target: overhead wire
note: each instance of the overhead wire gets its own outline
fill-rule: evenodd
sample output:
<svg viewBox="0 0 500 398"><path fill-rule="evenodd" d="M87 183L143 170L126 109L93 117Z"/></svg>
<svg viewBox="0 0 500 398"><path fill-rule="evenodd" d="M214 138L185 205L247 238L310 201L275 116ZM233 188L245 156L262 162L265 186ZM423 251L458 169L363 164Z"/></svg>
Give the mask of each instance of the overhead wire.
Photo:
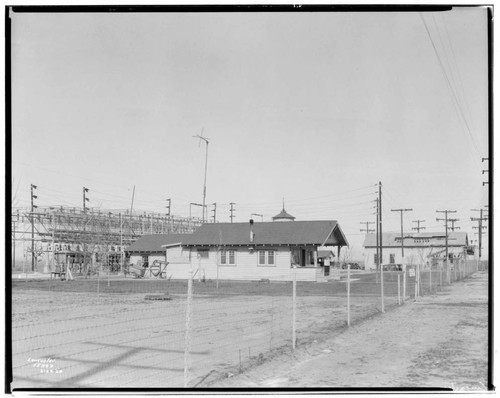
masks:
<svg viewBox="0 0 500 398"><path fill-rule="evenodd" d="M442 72L445 79L446 86L452 98L452 103L454 106L454 108L458 115L460 120L464 122L466 127L465 130L468 134L475 148L477 153L477 158L473 154L472 156L474 160L478 161L481 156L478 148L474 138L471 132L462 110L461 109L456 95L447 73L440 55L438 51L435 43L433 39L426 21L422 13L419 13L422 21L424 25L425 29L430 40Z"/></svg>

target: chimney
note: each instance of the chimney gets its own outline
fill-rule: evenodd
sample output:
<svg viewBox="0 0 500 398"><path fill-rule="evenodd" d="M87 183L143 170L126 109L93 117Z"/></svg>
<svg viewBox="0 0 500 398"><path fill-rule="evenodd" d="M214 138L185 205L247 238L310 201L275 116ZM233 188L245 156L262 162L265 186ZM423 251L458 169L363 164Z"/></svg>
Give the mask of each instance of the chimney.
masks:
<svg viewBox="0 0 500 398"><path fill-rule="evenodd" d="M254 240L253 223L254 223L253 219L251 219L249 220L250 224L250 243L253 244Z"/></svg>

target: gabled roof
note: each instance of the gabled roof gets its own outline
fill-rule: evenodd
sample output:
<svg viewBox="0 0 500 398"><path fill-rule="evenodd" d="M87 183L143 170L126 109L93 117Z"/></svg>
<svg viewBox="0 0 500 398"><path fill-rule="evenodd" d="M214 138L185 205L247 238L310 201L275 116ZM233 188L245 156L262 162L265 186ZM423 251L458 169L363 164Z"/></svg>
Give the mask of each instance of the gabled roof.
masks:
<svg viewBox="0 0 500 398"><path fill-rule="evenodd" d="M129 246L126 250L128 252L165 252L166 249L162 247L162 245L171 244L181 244L190 234L157 234L153 235L145 235L141 236L138 240Z"/></svg>
<svg viewBox="0 0 500 398"><path fill-rule="evenodd" d="M404 247L445 247L445 232L426 232L424 233L404 233ZM448 232L448 246L467 246L468 244L467 232ZM390 233L382 233L383 247L401 247L401 233L396 233L388 232ZM366 234L363 246L366 248L369 247L376 247L376 234Z"/></svg>
<svg viewBox="0 0 500 398"><path fill-rule="evenodd" d="M323 258L332 256L335 257L334 253L330 250L318 250L318 257L323 257Z"/></svg>
<svg viewBox="0 0 500 398"><path fill-rule="evenodd" d="M251 228L249 223L206 223L202 225L192 234L183 241L183 246L193 247L206 246L249 246L292 245L337 245L344 246L349 245L337 222L333 221L296 221L292 223L262 222L254 223L252 228L254 235L253 243L250 242L250 234Z"/></svg>

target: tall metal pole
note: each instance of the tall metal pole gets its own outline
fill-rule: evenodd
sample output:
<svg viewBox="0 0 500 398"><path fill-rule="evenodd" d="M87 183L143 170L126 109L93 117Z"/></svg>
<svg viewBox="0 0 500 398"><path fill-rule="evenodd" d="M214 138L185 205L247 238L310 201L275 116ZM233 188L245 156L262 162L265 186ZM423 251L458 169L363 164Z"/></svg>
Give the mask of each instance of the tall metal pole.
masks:
<svg viewBox="0 0 500 398"><path fill-rule="evenodd" d="M205 210L206 190L206 184L207 172L208 152L208 148L209 140L201 135L195 135L197 136L192 136L201 140L205 141L206 145L205 169L204 177L203 198L202 207L203 205L202 216L202 221L204 224L205 220ZM203 129L202 132L203 134Z"/></svg>
<svg viewBox="0 0 500 398"><path fill-rule="evenodd" d="M34 201L37 197L33 192L34 189L37 189L37 185L31 184L31 238L32 244L31 242L32 266L32 270L34 273L35 269L35 256L34 235L34 225L35 219L34 214L34 210L37 206L34 205Z"/></svg>

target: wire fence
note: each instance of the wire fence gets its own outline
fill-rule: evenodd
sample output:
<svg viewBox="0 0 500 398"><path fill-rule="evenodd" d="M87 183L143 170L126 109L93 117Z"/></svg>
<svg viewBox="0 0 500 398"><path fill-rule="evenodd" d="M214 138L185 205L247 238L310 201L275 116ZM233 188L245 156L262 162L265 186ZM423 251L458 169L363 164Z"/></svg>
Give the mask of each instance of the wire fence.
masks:
<svg viewBox="0 0 500 398"><path fill-rule="evenodd" d="M212 385L222 378L229 377L261 363L271 357L305 347L313 341L323 339L372 315L388 311L424 295L433 294L450 284L463 280L476 271L486 269L486 263L462 261L441 269L410 266L404 271L376 271L339 270L335 277L321 283L297 281L297 270L293 268L278 277L281 281L260 280L244 281L187 280L111 278L107 275L69 281L53 280L13 280L12 346L13 388L76 388L157 387L161 388L196 387Z"/></svg>

